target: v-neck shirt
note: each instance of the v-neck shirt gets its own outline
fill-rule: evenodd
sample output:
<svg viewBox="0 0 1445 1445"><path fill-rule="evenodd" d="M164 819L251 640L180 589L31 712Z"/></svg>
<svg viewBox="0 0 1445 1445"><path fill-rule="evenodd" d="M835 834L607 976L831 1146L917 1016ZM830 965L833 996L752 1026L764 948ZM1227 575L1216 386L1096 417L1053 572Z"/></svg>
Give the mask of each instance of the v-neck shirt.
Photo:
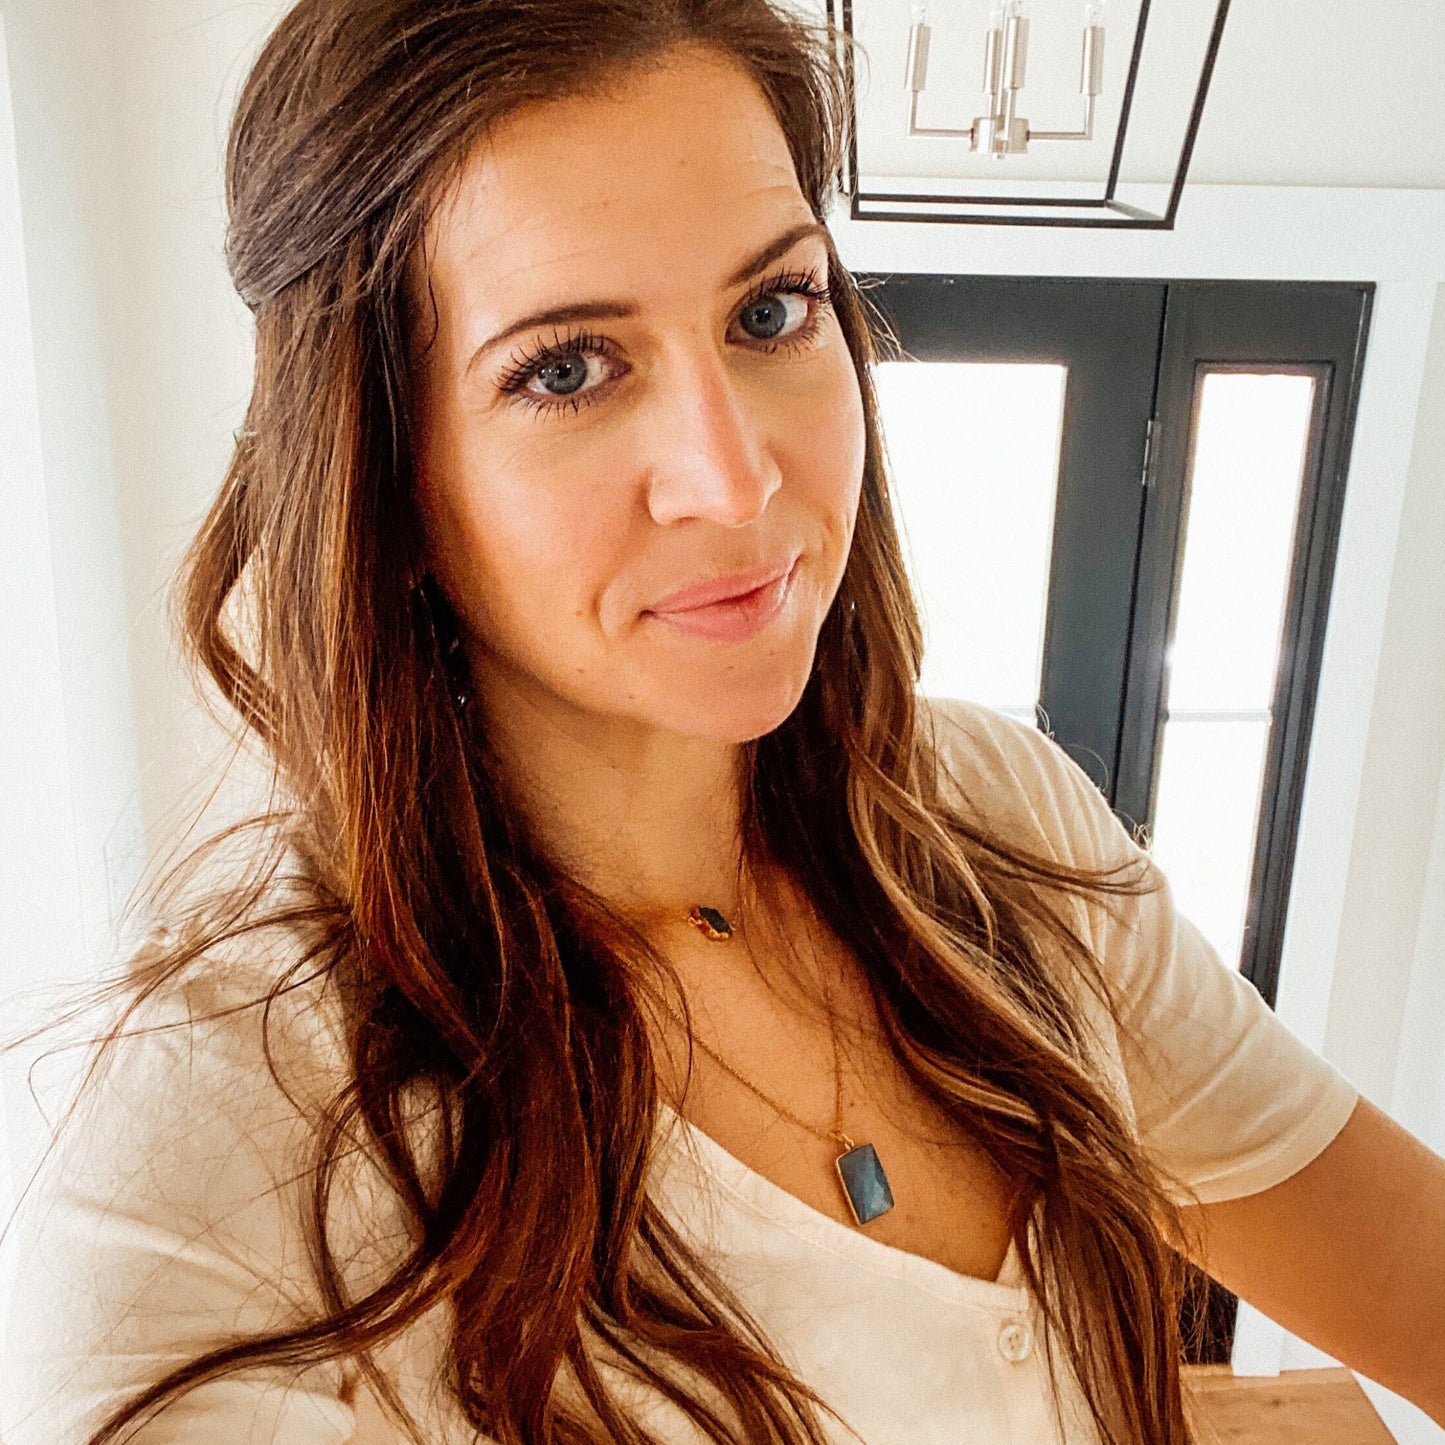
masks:
<svg viewBox="0 0 1445 1445"><path fill-rule="evenodd" d="M255 1008L201 1022L248 986L254 999L288 958L251 959L234 980L202 975L165 1030L125 1041L27 1197L3 1243L7 1315L0 1400L0 1436L10 1445L76 1445L120 1401L225 1335L268 1332L317 1309L302 1220L313 1115L269 1073ZM1089 777L1044 733L974 703L944 701L924 707L965 805L989 825L1077 866L1143 858L1158 887L1117 905L1080 904L1077 922L1118 997L1117 1015L1080 996L1081 1015L1098 1044L1099 1066L1148 1156L1174 1181L1170 1192L1205 1203L1264 1190L1306 1166L1337 1136L1359 1099L1353 1085L1291 1033L1176 907L1167 881L1120 824ZM1076 1385L1026 1286L1015 1247L994 1281L964 1275L831 1218L766 1179L664 1103L647 1187L663 1211L726 1282L786 1361L847 1423L824 1419L832 1439L882 1445L1097 1445ZM258 1369L202 1386L134 1437L137 1445L196 1445L200 1441L347 1445L357 1428L345 1367L331 1362L300 1373ZM444 1386L445 1312L433 1312L380 1352L381 1364L436 1445L476 1441ZM345 1052L329 993L299 990L274 1015L273 1055L295 1079L332 1079ZM405 1237L401 1205L375 1178L358 1174L338 1227L358 1239L357 1266L380 1278L389 1259L377 1240ZM637 1389L628 1399L668 1445L696 1445L701 1438L676 1408Z"/></svg>

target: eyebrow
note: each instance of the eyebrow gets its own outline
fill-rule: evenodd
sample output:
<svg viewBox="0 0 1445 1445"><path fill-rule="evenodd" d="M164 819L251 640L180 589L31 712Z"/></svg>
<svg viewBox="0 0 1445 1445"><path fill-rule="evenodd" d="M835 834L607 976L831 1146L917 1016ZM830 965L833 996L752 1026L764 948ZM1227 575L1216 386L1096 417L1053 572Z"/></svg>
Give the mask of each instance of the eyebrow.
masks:
<svg viewBox="0 0 1445 1445"><path fill-rule="evenodd" d="M480 357L521 333L545 326L588 320L631 318L638 313L636 302L612 300L597 300L565 304L534 312L518 319L482 343L470 357L463 374L469 373ZM749 256L725 279L724 288L732 288L750 279L804 238L816 235L829 236L827 226L817 220L793 226L770 241Z"/></svg>

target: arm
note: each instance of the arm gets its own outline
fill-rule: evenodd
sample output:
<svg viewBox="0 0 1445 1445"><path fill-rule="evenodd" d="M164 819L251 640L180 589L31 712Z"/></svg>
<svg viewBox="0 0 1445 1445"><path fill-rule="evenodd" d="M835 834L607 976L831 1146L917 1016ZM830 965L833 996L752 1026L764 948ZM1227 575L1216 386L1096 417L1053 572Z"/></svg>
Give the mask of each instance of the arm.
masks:
<svg viewBox="0 0 1445 1445"><path fill-rule="evenodd" d="M1096 786L1065 752L1037 730L967 702L935 706L946 754L990 825L1020 819L1020 835L1081 867L1144 860L1157 887L1116 910L1093 910L1091 941L1115 995L1113 1036L1141 1142L1185 1210L1186 1224L1206 1235L1195 1262L1281 1323L1445 1421L1445 1163L1361 1098L1348 1080L1289 1031L1237 969L1227 966L1193 923L1176 908L1167 880L1117 819Z"/></svg>
<svg viewBox="0 0 1445 1445"><path fill-rule="evenodd" d="M1186 1220L1201 1232L1202 1246L1194 1262L1231 1290L1304 1339L1419 1406L1445 1426L1445 1162L1363 1097L1340 1134L1320 1155L1289 1178L1258 1193L1185 1209Z"/></svg>

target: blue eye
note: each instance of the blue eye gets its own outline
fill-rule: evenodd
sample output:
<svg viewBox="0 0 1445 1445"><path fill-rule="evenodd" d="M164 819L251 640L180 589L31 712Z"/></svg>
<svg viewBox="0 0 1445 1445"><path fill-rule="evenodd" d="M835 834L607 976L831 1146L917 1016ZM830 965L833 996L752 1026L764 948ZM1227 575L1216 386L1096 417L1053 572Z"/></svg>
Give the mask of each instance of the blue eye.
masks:
<svg viewBox="0 0 1445 1445"><path fill-rule="evenodd" d="M575 353L561 359L548 362L539 368L536 374L551 390L550 380L557 383L555 390L558 395L567 395L579 389L586 379L585 358Z"/></svg>
<svg viewBox="0 0 1445 1445"><path fill-rule="evenodd" d="M589 359L615 359L615 345L605 338L585 330L569 337L558 337L532 351L518 354L497 386L525 406L546 414L570 407L574 414L605 390L606 377L588 386ZM766 353L805 345L816 336L830 302L830 292L813 273L783 273L758 284L740 306L739 320L756 349ZM800 320L791 333L784 334L791 314L800 314ZM544 390L530 389L535 380Z"/></svg>
<svg viewBox="0 0 1445 1445"><path fill-rule="evenodd" d="M742 316L746 327L748 315L760 319L762 333L755 339L770 340L776 338L786 325L788 318L788 309L783 294L775 294L750 303L743 309ZM808 308L803 307L805 319Z"/></svg>
<svg viewBox="0 0 1445 1445"><path fill-rule="evenodd" d="M811 339L820 325L824 311L830 303L830 292L814 273L794 273L777 274L760 283L743 303L740 316L761 316L765 335L754 335L755 341L774 342L787 323L789 308L787 302L801 302L802 325L786 338L784 344L801 344ZM777 350L774 345L762 347L766 351Z"/></svg>
<svg viewBox="0 0 1445 1445"><path fill-rule="evenodd" d="M596 386L586 388L590 358L611 356L612 346L606 339L587 330L567 337L560 336L532 351L524 351L515 356L507 372L498 382L499 389L525 405L545 411L570 406L575 411L588 402ZM546 390L542 393L528 389L535 379Z"/></svg>

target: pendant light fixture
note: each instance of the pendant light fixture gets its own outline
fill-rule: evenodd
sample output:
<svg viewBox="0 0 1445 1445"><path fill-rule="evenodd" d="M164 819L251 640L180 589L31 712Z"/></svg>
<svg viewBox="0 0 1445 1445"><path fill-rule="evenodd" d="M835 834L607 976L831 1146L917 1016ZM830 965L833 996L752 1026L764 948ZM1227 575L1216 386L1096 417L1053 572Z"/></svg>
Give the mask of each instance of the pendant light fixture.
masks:
<svg viewBox="0 0 1445 1445"><path fill-rule="evenodd" d="M842 183L853 219L1160 229L1173 227L1220 44L1229 0L1107 0L1055 0L945 0L907 5L904 0L831 0L833 24L858 43L867 66L860 77L851 44L845 50L854 120Z"/></svg>

